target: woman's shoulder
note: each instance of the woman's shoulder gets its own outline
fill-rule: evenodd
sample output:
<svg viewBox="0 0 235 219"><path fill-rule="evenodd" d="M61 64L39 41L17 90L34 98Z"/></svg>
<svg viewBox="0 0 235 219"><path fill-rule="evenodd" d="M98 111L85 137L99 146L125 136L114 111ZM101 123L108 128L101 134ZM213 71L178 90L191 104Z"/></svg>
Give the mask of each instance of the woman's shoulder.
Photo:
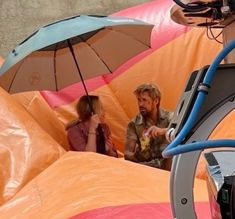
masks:
<svg viewBox="0 0 235 219"><path fill-rule="evenodd" d="M66 129L67 131L74 128L79 126L81 123L82 122L78 119L77 119L75 120L74 120L68 123L66 127Z"/></svg>

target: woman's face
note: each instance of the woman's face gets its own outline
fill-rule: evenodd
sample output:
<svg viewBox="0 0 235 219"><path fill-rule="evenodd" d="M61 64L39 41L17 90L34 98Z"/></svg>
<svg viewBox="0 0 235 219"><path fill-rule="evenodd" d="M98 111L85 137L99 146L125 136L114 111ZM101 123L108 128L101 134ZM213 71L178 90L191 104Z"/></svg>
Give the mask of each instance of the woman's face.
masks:
<svg viewBox="0 0 235 219"><path fill-rule="evenodd" d="M95 110L95 113L99 116L100 122L103 123L105 122L105 112L102 104L99 100L99 104L98 102L97 106Z"/></svg>

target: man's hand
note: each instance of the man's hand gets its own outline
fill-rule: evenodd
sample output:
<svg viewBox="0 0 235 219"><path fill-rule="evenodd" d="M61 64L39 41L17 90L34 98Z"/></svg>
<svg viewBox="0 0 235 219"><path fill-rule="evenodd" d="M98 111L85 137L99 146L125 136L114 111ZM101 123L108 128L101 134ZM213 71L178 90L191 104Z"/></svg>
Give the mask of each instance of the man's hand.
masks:
<svg viewBox="0 0 235 219"><path fill-rule="evenodd" d="M165 135L165 134L167 130L167 128L160 128L156 126L152 126L146 131L146 135L150 136L148 137L153 137L153 138L158 136Z"/></svg>

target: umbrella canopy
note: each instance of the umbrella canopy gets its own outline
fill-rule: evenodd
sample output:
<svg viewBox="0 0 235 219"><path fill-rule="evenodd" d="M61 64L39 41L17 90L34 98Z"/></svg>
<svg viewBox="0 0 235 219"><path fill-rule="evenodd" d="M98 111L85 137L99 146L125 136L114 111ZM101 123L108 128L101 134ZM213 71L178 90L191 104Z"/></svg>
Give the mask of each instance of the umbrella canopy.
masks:
<svg viewBox="0 0 235 219"><path fill-rule="evenodd" d="M49 24L41 28L26 39L11 51L0 69L0 85L6 90L11 93L34 90L59 90L76 82L112 72L129 59L151 47L150 46L151 31L154 26L134 19L107 16L88 16L83 15L72 17Z"/></svg>

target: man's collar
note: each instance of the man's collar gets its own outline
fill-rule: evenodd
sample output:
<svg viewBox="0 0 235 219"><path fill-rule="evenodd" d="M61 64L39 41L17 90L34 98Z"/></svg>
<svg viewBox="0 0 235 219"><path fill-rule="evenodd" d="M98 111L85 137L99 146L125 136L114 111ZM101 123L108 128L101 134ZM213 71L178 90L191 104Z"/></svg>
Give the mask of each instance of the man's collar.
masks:
<svg viewBox="0 0 235 219"><path fill-rule="evenodd" d="M146 123L145 120L145 119L140 112L136 117L135 119L135 123L138 125L141 125ZM158 117L156 122L154 123L156 124L160 123L158 122L164 119L163 117L163 113L162 109L159 109L159 119Z"/></svg>
<svg viewBox="0 0 235 219"><path fill-rule="evenodd" d="M140 112L136 117L135 119L135 123L138 125L141 125L145 123L145 119Z"/></svg>

